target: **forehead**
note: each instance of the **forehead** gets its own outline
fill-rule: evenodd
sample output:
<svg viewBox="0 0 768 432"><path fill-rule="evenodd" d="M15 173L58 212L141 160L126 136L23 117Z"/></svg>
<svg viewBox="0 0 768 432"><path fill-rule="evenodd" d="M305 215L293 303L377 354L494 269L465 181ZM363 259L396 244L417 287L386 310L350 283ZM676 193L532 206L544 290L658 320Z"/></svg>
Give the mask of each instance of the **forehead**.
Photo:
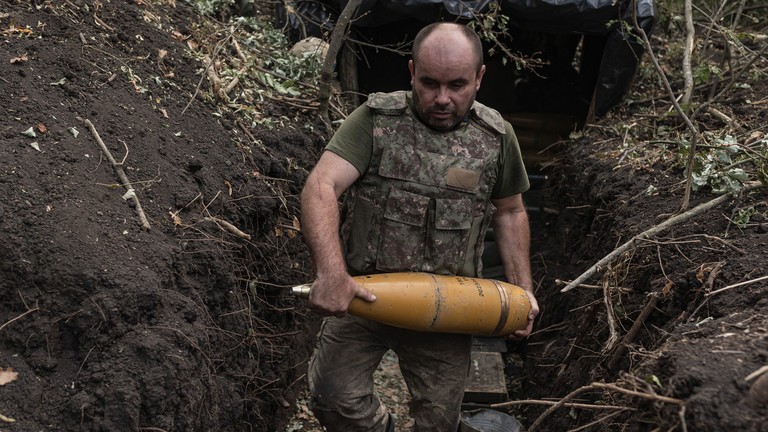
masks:
<svg viewBox="0 0 768 432"><path fill-rule="evenodd" d="M473 78L476 71L476 59L469 41L462 35L455 32L437 31L424 40L418 57L414 59L414 71L417 76L425 76L442 81L450 81L461 78Z"/></svg>

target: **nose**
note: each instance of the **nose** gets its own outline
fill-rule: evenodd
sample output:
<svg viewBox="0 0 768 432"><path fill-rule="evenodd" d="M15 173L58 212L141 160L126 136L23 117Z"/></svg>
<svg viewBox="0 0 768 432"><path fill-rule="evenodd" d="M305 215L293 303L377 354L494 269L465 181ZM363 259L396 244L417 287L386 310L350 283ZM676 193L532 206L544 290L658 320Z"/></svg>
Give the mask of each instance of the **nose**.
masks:
<svg viewBox="0 0 768 432"><path fill-rule="evenodd" d="M446 86L440 86L435 96L435 104L440 105L448 105L450 102L449 92Z"/></svg>

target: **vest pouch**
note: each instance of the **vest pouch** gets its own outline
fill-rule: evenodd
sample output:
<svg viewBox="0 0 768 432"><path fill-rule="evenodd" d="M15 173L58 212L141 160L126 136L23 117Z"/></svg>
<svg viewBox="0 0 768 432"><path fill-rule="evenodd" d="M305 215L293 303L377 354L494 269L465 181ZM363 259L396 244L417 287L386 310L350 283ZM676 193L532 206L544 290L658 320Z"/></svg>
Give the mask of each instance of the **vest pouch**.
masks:
<svg viewBox="0 0 768 432"><path fill-rule="evenodd" d="M375 263L370 257L369 242L377 233L371 231L371 227L375 225L375 220L374 216L376 212L372 203L368 200L351 193L345 199L346 213L341 229L341 234L348 270L353 275L372 273L375 269Z"/></svg>
<svg viewBox="0 0 768 432"><path fill-rule="evenodd" d="M385 204L380 235L377 260L377 269L381 271L419 271L424 257L424 250L426 223L430 199L427 197L401 190L391 188Z"/></svg>
<svg viewBox="0 0 768 432"><path fill-rule="evenodd" d="M424 270L440 274L458 274L463 270L468 248L469 235L475 218L473 214L473 201L467 197L458 199L436 199L434 217L433 229L428 230L426 248L427 261L435 268L427 268Z"/></svg>

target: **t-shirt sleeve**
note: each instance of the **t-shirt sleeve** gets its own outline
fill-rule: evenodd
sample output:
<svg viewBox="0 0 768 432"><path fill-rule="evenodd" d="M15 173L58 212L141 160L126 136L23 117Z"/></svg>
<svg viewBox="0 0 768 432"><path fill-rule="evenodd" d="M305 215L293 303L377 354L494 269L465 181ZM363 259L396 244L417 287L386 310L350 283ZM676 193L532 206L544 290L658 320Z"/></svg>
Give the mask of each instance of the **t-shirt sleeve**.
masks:
<svg viewBox="0 0 768 432"><path fill-rule="evenodd" d="M522 193L528 190L530 186L527 174L522 157L518 141L511 124L505 121L505 128L506 132L503 138L502 148L499 159L499 169L496 182L492 191L491 199L500 199Z"/></svg>
<svg viewBox="0 0 768 432"><path fill-rule="evenodd" d="M367 170L371 159L373 144L373 118L372 114L367 106L363 104L352 112L344 121L326 146L325 149L334 153L351 163L357 169L362 176Z"/></svg>

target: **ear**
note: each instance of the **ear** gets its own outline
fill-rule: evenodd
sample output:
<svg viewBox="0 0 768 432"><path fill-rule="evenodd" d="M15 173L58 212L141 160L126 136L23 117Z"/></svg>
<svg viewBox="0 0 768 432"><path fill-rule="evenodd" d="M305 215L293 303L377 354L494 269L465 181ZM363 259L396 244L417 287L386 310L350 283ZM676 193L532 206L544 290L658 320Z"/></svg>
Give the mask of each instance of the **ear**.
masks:
<svg viewBox="0 0 768 432"><path fill-rule="evenodd" d="M480 88L482 79L484 75L486 69L486 65L482 65L479 72L478 73L476 79L476 90L477 92Z"/></svg>
<svg viewBox="0 0 768 432"><path fill-rule="evenodd" d="M411 86L413 86L415 81L415 77L414 66L413 60L409 60L408 67L411 77L411 83L410 81Z"/></svg>

